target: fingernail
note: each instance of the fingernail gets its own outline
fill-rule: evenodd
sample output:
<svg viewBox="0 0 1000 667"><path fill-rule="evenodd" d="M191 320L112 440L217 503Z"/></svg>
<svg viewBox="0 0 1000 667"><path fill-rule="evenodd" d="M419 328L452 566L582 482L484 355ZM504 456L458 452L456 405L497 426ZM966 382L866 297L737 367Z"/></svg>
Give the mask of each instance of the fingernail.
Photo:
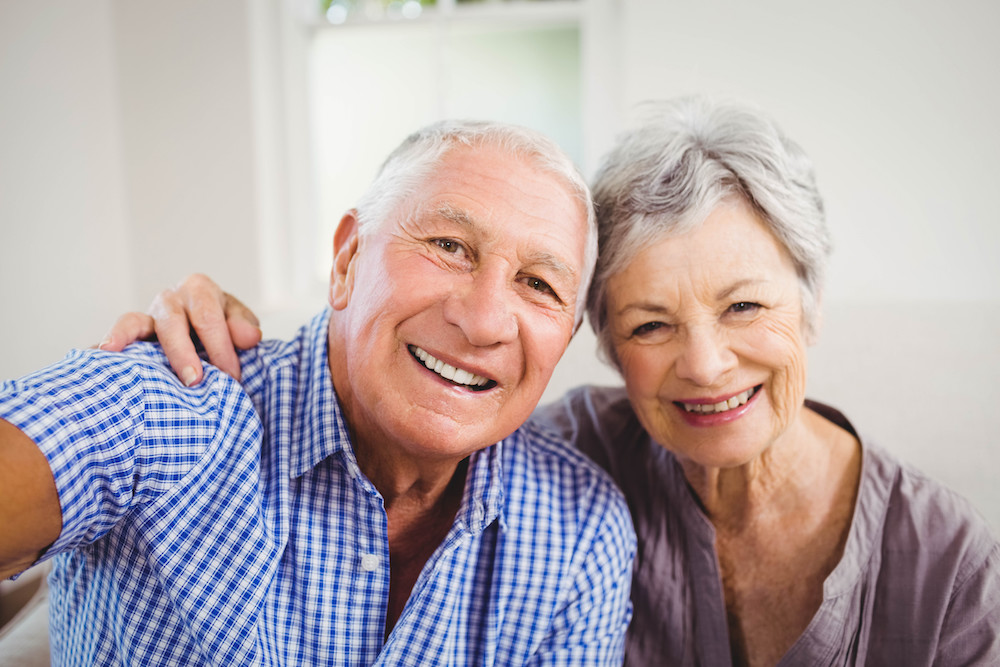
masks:
<svg viewBox="0 0 1000 667"><path fill-rule="evenodd" d="M97 349L102 350L106 345L110 345L112 342L112 338L110 335L106 335L100 342L97 347Z"/></svg>
<svg viewBox="0 0 1000 667"><path fill-rule="evenodd" d="M183 383L188 387L192 386L197 380L197 374L194 368L190 366L186 366L181 372L180 376Z"/></svg>

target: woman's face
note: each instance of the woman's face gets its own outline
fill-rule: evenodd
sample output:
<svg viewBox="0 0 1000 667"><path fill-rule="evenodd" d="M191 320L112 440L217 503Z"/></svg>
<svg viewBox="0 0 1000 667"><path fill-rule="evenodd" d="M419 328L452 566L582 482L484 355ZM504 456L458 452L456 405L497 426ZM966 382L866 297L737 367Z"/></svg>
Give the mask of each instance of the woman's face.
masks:
<svg viewBox="0 0 1000 667"><path fill-rule="evenodd" d="M804 400L806 359L800 286L791 257L745 202L734 200L721 203L694 231L650 245L608 283L608 314L613 346L619 359L629 397L642 423L653 438L684 460L705 467L733 467L749 462L771 446L797 418Z"/></svg>

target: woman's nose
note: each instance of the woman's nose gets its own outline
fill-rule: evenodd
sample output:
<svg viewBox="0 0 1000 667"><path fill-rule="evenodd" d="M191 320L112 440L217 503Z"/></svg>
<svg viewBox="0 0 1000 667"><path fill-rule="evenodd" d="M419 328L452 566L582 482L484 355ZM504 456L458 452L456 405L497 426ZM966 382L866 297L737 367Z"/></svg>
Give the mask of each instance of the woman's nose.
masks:
<svg viewBox="0 0 1000 667"><path fill-rule="evenodd" d="M699 386L711 386L719 384L737 364L737 357L730 347L724 333L712 326L704 326L687 330L682 339L682 350L675 363L675 371L678 377L689 381Z"/></svg>

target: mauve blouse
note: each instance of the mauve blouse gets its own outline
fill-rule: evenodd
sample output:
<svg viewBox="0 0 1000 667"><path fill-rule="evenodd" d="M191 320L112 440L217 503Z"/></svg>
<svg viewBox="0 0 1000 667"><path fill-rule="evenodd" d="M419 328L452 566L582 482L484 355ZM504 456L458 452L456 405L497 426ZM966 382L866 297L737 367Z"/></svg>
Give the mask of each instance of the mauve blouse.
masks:
<svg viewBox="0 0 1000 667"><path fill-rule="evenodd" d="M806 406L855 435L862 442L863 458L860 488L844 555L824 584L824 600L808 627L784 657L779 665L1000 665L1000 545L985 522L967 501L860 437L840 411L808 400ZM626 643L626 664L640 666L677 665L731 666L727 619L712 526L700 508L674 456L651 440L639 423L622 388L581 387L536 413L535 419L547 423L609 471L627 496L639 541L632 586L634 615Z"/></svg>

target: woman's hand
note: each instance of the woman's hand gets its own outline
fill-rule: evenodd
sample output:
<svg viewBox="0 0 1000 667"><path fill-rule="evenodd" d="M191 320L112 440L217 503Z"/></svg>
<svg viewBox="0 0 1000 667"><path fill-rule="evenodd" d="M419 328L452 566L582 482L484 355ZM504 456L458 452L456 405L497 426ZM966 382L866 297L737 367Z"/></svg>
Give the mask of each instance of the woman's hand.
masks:
<svg viewBox="0 0 1000 667"><path fill-rule="evenodd" d="M143 339L158 339L174 371L188 387L202 380L202 365L195 348L195 339L200 341L212 364L235 378L240 379L240 366L235 348L244 349L252 347L262 339L258 319L242 302L222 290L213 280L202 274L193 274L173 289L167 289L157 295L146 314L134 312L121 316L98 347L103 350L120 351L130 343Z"/></svg>

